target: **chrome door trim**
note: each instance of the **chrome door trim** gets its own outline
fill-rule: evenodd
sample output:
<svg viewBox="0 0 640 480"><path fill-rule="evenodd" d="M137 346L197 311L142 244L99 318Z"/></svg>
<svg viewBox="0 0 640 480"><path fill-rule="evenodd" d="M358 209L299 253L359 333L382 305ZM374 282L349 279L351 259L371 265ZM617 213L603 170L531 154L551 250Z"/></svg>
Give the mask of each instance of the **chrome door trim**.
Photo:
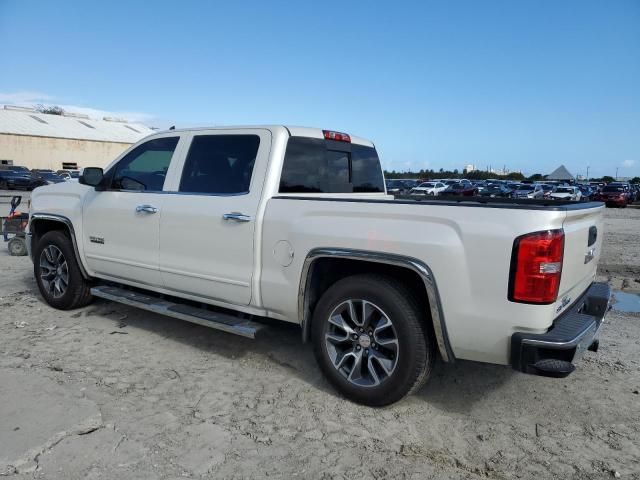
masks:
<svg viewBox="0 0 640 480"><path fill-rule="evenodd" d="M139 205L135 208L136 213L145 213L154 214L158 212L158 208L148 204L142 204L144 205Z"/></svg>
<svg viewBox="0 0 640 480"><path fill-rule="evenodd" d="M238 212L230 212L232 213L227 213L223 214L223 219L226 220L233 220L239 222L247 222L251 221L251 216Z"/></svg>
<svg viewBox="0 0 640 480"><path fill-rule="evenodd" d="M90 279L90 277L85 269L80 256L74 228L71 220L64 216L55 214L41 213L31 213L29 220L29 225L28 229L30 234L33 234L33 230L32 225L34 221L41 220L48 220L64 224L69 230L75 256L82 275L85 279ZM36 246L32 245L32 251Z"/></svg>
<svg viewBox="0 0 640 480"><path fill-rule="evenodd" d="M444 316L435 278L430 268L423 262L414 258L382 252L376 252L337 248L318 248L310 251L306 258L303 266L298 295L298 310L303 333L303 340L307 340L310 332L310 323L309 300L305 293L307 284L310 277L311 267L315 260L320 258L331 257L387 264L411 269L422 278L427 294L436 339L441 356L445 362L452 362L456 360L449 342Z"/></svg>

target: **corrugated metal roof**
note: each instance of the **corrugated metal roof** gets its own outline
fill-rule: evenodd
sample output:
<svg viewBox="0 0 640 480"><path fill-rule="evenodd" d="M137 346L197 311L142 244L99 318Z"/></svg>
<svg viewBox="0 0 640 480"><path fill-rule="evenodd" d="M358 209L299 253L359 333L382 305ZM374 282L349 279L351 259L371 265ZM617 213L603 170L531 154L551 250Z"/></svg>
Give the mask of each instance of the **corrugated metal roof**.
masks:
<svg viewBox="0 0 640 480"><path fill-rule="evenodd" d="M0 109L0 134L13 134L98 141L126 143L134 143L146 136L152 134L153 130L141 124L73 117L38 113L34 111L19 111Z"/></svg>

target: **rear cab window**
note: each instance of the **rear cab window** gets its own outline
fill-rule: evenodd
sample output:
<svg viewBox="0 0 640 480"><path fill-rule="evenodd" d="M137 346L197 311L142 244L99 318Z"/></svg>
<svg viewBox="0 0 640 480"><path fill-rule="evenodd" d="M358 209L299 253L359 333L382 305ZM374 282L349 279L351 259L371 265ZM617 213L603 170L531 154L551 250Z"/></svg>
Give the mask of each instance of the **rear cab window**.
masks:
<svg viewBox="0 0 640 480"><path fill-rule="evenodd" d="M282 171L279 189L279 193L385 193L384 181L377 152L374 147L353 143L315 138L293 136L288 139Z"/></svg>
<svg viewBox="0 0 640 480"><path fill-rule="evenodd" d="M217 195L239 195L249 193L250 184L260 143L260 136L251 134L218 134L214 135L195 135L191 144L183 170L179 187L180 192L187 193Z"/></svg>

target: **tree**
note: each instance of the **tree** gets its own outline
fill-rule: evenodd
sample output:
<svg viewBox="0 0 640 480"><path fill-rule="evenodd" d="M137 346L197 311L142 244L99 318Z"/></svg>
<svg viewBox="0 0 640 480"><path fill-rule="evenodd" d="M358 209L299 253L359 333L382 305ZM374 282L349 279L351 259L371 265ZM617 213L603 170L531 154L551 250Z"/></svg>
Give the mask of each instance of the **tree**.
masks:
<svg viewBox="0 0 640 480"><path fill-rule="evenodd" d="M631 183L635 183L633 184L640 183L640 177L636 176L637 177L632 178L630 182Z"/></svg>
<svg viewBox="0 0 640 480"><path fill-rule="evenodd" d="M506 179L511 180L524 180L525 178L523 174L519 172L512 172L507 175L506 174Z"/></svg>
<svg viewBox="0 0 640 480"><path fill-rule="evenodd" d="M613 177L609 176L603 176L602 179L602 181L607 183L614 182L615 180Z"/></svg>
<svg viewBox="0 0 640 480"><path fill-rule="evenodd" d="M61 107L57 106L46 106L41 104L36 107L36 111L40 113L47 114L58 115L62 115L65 113L63 109Z"/></svg>
<svg viewBox="0 0 640 480"><path fill-rule="evenodd" d="M544 180L544 175L540 174L541 173L537 173L532 175L528 178L528 180L535 181L539 181Z"/></svg>

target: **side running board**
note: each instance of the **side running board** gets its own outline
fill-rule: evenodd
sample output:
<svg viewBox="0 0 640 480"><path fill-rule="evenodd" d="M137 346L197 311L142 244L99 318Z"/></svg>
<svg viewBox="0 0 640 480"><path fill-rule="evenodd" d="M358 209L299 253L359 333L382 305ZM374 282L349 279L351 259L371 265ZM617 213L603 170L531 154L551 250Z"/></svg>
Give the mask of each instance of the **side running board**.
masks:
<svg viewBox="0 0 640 480"><path fill-rule="evenodd" d="M91 288L92 295L102 298L182 320L253 339L261 329L265 328L265 325L227 314L213 311L184 304L170 302L152 294L144 294L122 288L110 286L98 286Z"/></svg>

